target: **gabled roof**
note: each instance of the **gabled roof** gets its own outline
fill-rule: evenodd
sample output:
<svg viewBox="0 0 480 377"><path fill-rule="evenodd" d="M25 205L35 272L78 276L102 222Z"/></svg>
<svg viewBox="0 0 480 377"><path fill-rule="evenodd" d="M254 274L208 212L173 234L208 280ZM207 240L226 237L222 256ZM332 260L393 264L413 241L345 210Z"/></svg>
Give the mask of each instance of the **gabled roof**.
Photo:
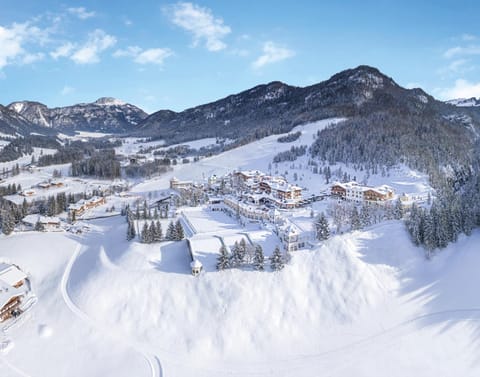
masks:
<svg viewBox="0 0 480 377"><path fill-rule="evenodd" d="M27 275L16 267L16 266L4 263L0 263L0 281L2 281L6 284L10 285L12 287L20 281L26 279Z"/></svg>

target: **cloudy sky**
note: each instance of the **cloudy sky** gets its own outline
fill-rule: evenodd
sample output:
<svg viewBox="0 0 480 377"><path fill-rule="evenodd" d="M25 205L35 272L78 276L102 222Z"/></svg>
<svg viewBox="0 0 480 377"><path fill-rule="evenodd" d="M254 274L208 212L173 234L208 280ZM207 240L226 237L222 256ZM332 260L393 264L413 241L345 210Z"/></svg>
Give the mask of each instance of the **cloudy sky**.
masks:
<svg viewBox="0 0 480 377"><path fill-rule="evenodd" d="M211 101L262 83L279 80L292 85L305 86L327 79L336 72L363 64L373 65L405 87L421 87L439 99L480 96L480 3L476 0L401 1L377 0L308 1L252 0L233 1L221 0L186 2L143 0L139 1L123 0L110 1L0 0L0 103L5 105L13 101L26 99L40 101L51 107L91 101L103 96L117 97L137 105L150 112L165 108L179 110Z"/></svg>

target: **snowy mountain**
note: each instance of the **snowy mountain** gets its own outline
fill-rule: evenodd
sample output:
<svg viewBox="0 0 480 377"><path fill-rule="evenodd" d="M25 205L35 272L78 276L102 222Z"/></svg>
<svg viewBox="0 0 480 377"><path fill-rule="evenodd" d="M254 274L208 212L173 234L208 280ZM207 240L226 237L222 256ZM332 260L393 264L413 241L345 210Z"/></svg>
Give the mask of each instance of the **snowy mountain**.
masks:
<svg viewBox="0 0 480 377"><path fill-rule="evenodd" d="M393 79L381 73L378 69L367 66L361 66L336 74L326 81L307 87L293 87L278 81L256 87L211 103L192 108L178 113L166 109L152 114L137 127L137 134L178 141L182 141L208 137L246 138L251 140L266 135L287 132L297 125L332 117L343 117L362 116L373 112L390 111L401 111L406 114L435 113L442 110L447 105L438 101L420 89L405 89L396 84Z"/></svg>
<svg viewBox="0 0 480 377"><path fill-rule="evenodd" d="M0 136L6 137L8 138L20 136L25 136L30 134L51 135L56 133L32 123L19 113L7 107L0 105Z"/></svg>
<svg viewBox="0 0 480 377"><path fill-rule="evenodd" d="M66 107L50 108L43 104L38 102L24 101L11 103L7 108L18 113L31 123L39 126L52 128L64 132L76 130L111 132L124 132L130 130L148 116L144 111L133 105L124 102L120 100L108 97L103 97L92 103L83 103Z"/></svg>
<svg viewBox="0 0 480 377"><path fill-rule="evenodd" d="M464 98L454 99L446 101L446 103L456 106L461 107L475 107L480 106L480 99L478 99L474 97L466 99Z"/></svg>

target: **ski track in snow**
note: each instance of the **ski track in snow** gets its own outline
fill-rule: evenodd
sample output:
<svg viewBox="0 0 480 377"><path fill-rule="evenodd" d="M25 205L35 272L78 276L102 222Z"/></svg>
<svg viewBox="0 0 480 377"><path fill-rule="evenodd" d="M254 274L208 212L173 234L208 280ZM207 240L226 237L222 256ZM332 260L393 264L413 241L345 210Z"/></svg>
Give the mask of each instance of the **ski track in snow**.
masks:
<svg viewBox="0 0 480 377"><path fill-rule="evenodd" d="M85 323L101 332L106 333L111 338L127 345L143 356L150 368L152 377L164 377L162 365L159 359L155 355L151 355L141 350L139 346L131 342L126 341L126 339L120 338L107 330L94 321L74 303L68 292L68 284L70 275L74 264L81 251L82 246L78 245L68 262L61 280L61 293L65 303L72 312L74 314ZM22 374L23 376L30 377L29 375Z"/></svg>

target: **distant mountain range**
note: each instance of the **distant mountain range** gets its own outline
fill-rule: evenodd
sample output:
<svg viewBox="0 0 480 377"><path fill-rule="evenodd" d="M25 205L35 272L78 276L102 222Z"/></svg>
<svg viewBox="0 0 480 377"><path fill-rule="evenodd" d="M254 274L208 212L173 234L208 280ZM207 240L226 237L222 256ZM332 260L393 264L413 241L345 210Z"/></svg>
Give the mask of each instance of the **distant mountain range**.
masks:
<svg viewBox="0 0 480 377"><path fill-rule="evenodd" d="M474 97L466 99L466 98L455 99L447 101L445 102L459 107L475 107L480 106L480 99L478 99Z"/></svg>
<svg viewBox="0 0 480 377"><path fill-rule="evenodd" d="M67 107L49 108L42 103L29 101L23 101L11 103L7 108L17 113L27 121L34 125L42 127L51 128L62 132L80 130L118 133L127 132L144 120L149 115L135 106L113 98L103 97L92 103L83 103Z"/></svg>
<svg viewBox="0 0 480 377"><path fill-rule="evenodd" d="M360 66L336 74L326 81L307 87L297 87L278 82L261 85L217 101L178 112L164 109L149 115L137 107L113 98L101 98L93 103L79 104L67 107L49 108L44 104L28 101L14 102L6 107L0 106L0 133L13 135L18 134L68 132L80 130L127 134L179 142L207 137L216 137L249 140L272 134L288 132L296 125L331 117L355 117L383 111L439 117L445 117L465 123L465 119L476 125L480 119L480 108L476 99L450 101L446 103L436 100L421 89L404 89L374 67Z"/></svg>

